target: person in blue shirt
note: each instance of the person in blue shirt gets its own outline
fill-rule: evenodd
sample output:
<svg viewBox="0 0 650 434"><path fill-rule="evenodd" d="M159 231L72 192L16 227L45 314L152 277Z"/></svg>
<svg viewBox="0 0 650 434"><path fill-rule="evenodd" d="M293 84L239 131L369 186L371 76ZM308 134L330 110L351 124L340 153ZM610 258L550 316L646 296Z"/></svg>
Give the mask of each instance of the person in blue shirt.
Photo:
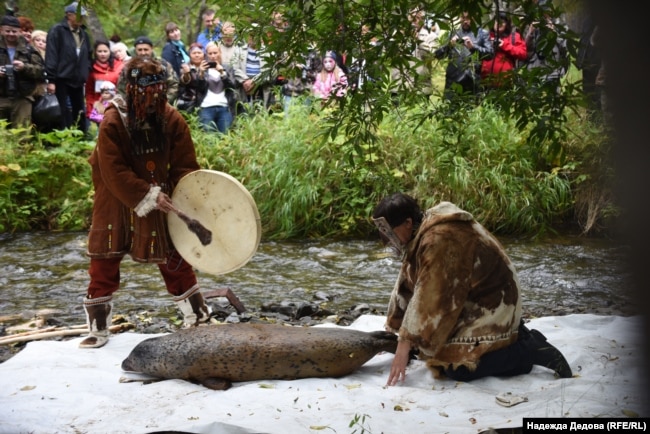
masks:
<svg viewBox="0 0 650 434"><path fill-rule="evenodd" d="M200 43L203 47L207 47L208 43L212 41L217 42L221 39L221 31L222 27L220 18L215 18L216 12L212 9L207 9L203 12L202 16L204 28L197 36L196 42Z"/></svg>

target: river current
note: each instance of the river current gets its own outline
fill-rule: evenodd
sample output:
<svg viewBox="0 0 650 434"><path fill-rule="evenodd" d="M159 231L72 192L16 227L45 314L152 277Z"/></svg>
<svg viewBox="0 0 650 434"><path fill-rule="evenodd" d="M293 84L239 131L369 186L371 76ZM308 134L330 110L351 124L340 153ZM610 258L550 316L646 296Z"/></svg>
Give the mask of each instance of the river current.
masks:
<svg viewBox="0 0 650 434"><path fill-rule="evenodd" d="M323 309L340 312L362 305L374 313L384 314L390 292L399 270L399 262L378 241L356 240L320 240L300 242L262 242L253 258L239 270L220 276L198 273L199 283L204 290L230 288L248 310L259 311L263 304L313 302ZM630 270L626 262L628 249L616 241L572 236L559 236L536 241L499 237L518 270L521 285L524 310L537 316L549 314L592 313L631 315L638 313L633 296ZM55 309L57 320L67 325L80 324L85 321L82 302L88 282L86 248L86 234L78 232L48 233L0 234L0 314L28 316L42 309ZM176 316L175 306L165 289L156 265L135 263L127 257L122 264L122 286L114 296L114 312L150 311L153 315Z"/></svg>

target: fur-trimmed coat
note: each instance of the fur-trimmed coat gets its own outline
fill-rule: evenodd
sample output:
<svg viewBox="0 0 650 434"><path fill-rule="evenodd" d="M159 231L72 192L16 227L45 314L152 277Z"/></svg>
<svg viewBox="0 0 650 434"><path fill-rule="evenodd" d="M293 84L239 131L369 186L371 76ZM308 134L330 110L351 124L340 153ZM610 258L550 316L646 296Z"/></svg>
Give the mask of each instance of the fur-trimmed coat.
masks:
<svg viewBox="0 0 650 434"><path fill-rule="evenodd" d="M132 141L117 107L124 102L118 95L105 111L96 146L89 159L92 169L92 178L95 191L92 221L88 242L88 256L95 258L119 257L128 253L135 261L142 262L164 263L172 245L168 232L165 213L156 209L156 197L160 191L170 195L180 179L185 175L200 168L197 162L194 145L187 123L179 112L167 103L165 114L167 121L164 137L167 139L153 150Z"/></svg>
<svg viewBox="0 0 650 434"><path fill-rule="evenodd" d="M448 202L442 202L427 211L423 220L413 239L407 246L399 276L390 297L387 316L386 329L394 332L420 350L420 355L436 375L438 370L462 365L474 370L483 354L508 346L516 340L521 316L520 289L515 269L498 240L473 218L471 214Z"/></svg>

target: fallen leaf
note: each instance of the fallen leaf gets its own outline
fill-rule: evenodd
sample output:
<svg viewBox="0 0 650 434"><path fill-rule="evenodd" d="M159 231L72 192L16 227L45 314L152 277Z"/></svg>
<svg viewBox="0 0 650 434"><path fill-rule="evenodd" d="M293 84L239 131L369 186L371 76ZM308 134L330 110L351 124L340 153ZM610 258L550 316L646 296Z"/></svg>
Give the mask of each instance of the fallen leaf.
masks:
<svg viewBox="0 0 650 434"><path fill-rule="evenodd" d="M639 414L631 410L624 409L623 408L622 413L628 417L634 418L638 418L639 416Z"/></svg>

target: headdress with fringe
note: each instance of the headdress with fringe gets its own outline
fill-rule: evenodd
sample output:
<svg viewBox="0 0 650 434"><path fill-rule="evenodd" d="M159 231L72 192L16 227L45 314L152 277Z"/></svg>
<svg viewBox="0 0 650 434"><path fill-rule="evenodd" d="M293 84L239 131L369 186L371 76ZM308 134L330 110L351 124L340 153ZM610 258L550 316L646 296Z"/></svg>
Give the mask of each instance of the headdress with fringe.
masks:
<svg viewBox="0 0 650 434"><path fill-rule="evenodd" d="M166 122L165 113L167 102L166 70L164 65L156 59L149 58L133 57L126 66L126 104L127 114L126 118L127 128L134 142L134 152L138 154L161 149L165 140L165 130Z"/></svg>
<svg viewBox="0 0 650 434"><path fill-rule="evenodd" d="M158 126L163 126L165 109L167 102L167 86L165 78L165 67L156 59L135 57L128 62L126 74L127 81L126 90L126 99L129 123L128 128L132 130L145 128L148 121L152 120L152 114L155 122Z"/></svg>

